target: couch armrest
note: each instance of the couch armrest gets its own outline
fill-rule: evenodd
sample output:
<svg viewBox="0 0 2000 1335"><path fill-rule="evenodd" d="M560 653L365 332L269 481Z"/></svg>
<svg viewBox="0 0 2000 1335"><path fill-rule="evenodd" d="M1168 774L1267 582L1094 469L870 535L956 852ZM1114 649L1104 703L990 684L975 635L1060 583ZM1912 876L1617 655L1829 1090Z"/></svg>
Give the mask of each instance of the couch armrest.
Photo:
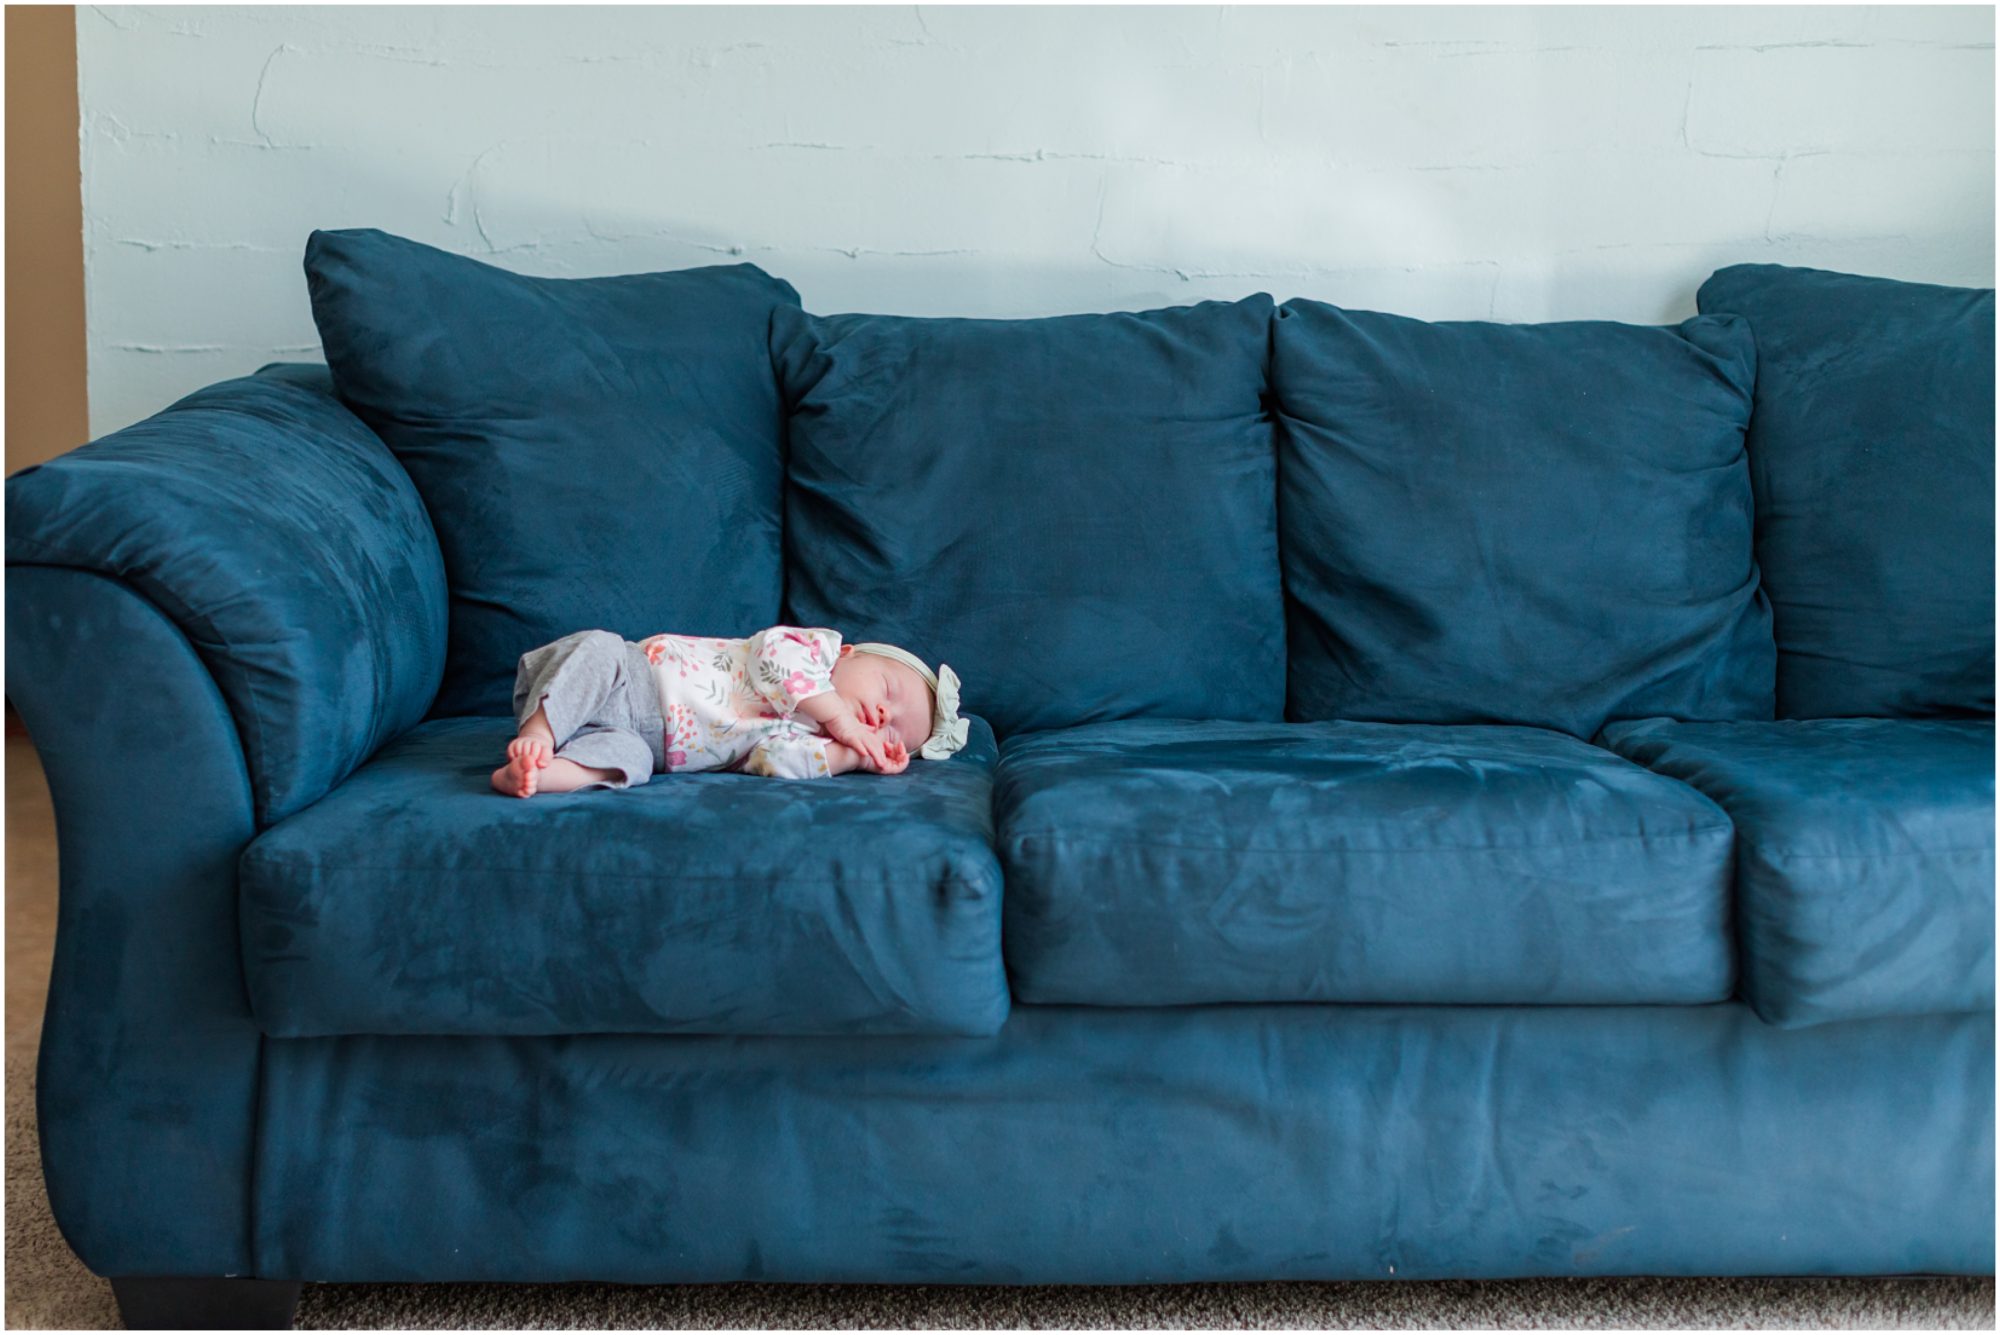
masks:
<svg viewBox="0 0 2000 1335"><path fill-rule="evenodd" d="M72 1247L91 1269L105 1275L230 1275L252 1271L249 1207L261 1039L244 988L236 908L237 859L255 831L248 778L234 722L215 684L184 636L155 606L114 580L81 570L10 568L7 583L7 689L39 749L56 804L61 887L56 947L42 1037L37 1095L44 1166L53 1213Z"/></svg>
<svg viewBox="0 0 2000 1335"><path fill-rule="evenodd" d="M442 674L447 609L442 559L426 510L407 474L382 442L334 397L323 368L288 366L208 387L144 421L6 480L7 564L68 567L115 579L158 608L187 638L219 688L241 739L258 823L266 826L315 801L384 743L423 717ZM130 690L149 691L152 666L133 655L123 668ZM117 643L103 643L95 652L126 657ZM114 771L125 758L116 752L104 758Z"/></svg>

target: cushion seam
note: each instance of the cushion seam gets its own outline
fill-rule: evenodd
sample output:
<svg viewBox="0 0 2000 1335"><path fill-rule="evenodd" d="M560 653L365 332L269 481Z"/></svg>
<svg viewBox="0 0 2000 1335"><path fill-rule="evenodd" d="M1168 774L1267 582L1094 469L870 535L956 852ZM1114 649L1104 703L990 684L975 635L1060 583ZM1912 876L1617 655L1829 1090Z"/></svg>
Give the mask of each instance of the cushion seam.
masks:
<svg viewBox="0 0 2000 1335"><path fill-rule="evenodd" d="M1831 852L1827 853L1799 852L1759 844L1754 838L1745 836L1745 854L1780 857L1792 860L1828 861L1835 860L1867 860L1876 861L1932 857L1972 853L1993 854L1996 846L1989 845L1883 851Z"/></svg>
<svg viewBox="0 0 2000 1335"><path fill-rule="evenodd" d="M1542 851L1639 841L1680 839L1692 836L1733 833L1734 825L1700 827L1669 833L1607 836L1564 842L1513 844L1451 844L1391 846L1281 847L1244 845L1240 846L1194 845L1168 841L1132 839L1118 836L1037 831L1009 834L1004 839L1010 850L1024 840L1041 839L1053 842L1083 842L1233 854L1277 854L1282 855L1356 853L1419 853L1509 851Z"/></svg>
<svg viewBox="0 0 2000 1335"><path fill-rule="evenodd" d="M492 876L568 876L564 869L515 866L501 867L465 866L366 866L346 865L327 869L308 862L272 860L262 864L274 871L293 873L303 870L326 876L354 873L416 873L434 875L458 873ZM850 877L795 877L782 874L752 875L607 872L591 871L578 879L611 879L671 882L695 881L834 885L849 884L859 881L879 881L886 885L903 883L903 877L896 873ZM975 883L962 876L949 874L933 884L955 884L969 887Z"/></svg>

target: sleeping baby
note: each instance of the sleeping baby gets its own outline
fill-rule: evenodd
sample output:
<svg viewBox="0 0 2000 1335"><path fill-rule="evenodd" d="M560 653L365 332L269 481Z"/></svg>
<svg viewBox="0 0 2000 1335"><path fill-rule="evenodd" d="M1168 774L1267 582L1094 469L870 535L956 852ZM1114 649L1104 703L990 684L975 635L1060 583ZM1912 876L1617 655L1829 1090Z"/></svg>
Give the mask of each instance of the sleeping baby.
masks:
<svg viewBox="0 0 2000 1335"><path fill-rule="evenodd" d="M886 644L845 645L834 631L776 626L743 640L660 634L634 644L603 630L577 632L520 658L513 702L519 729L491 783L503 795L523 797L595 787L619 788L645 782L652 774L725 770L772 777L813 778L859 770L890 774L904 771L913 756L942 760L966 745L969 725L958 717L958 678L942 664L935 674L915 656Z"/></svg>

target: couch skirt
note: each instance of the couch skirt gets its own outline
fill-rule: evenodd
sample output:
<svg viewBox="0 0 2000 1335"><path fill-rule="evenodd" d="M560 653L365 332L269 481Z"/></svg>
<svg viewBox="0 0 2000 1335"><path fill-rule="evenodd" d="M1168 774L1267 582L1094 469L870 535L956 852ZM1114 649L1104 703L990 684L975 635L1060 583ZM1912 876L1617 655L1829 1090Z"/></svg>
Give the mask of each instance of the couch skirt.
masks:
<svg viewBox="0 0 2000 1335"><path fill-rule="evenodd" d="M1644 1274L1989 1273L1994 1265L1993 1019L1990 1014L1775 1030L1736 1004L1674 1009L1259 1007L1141 1010L1020 1007L1000 1035L986 1039L360 1038L266 1042L254 1191L256 1274L305 1280L1075 1282Z"/></svg>

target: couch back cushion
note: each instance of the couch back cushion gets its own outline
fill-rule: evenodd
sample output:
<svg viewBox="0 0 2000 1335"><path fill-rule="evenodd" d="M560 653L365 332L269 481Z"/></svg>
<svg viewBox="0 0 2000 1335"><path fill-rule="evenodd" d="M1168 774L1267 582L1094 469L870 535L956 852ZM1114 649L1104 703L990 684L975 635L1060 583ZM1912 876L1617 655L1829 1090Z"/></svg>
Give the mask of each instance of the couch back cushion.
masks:
<svg viewBox="0 0 2000 1335"><path fill-rule="evenodd" d="M635 638L659 632L735 635L776 622L781 592L782 419L768 353L770 312L798 300L791 286L749 265L568 281L524 276L373 230L313 232L305 261L315 319L340 396L382 437L407 470L430 512L445 563L450 597L449 645L434 714L507 713L516 660L523 652L574 630L601 627Z"/></svg>
<svg viewBox="0 0 2000 1335"><path fill-rule="evenodd" d="M1701 310L1745 316L1758 339L1759 373L1748 445L1757 510L1757 556L1773 608L1778 649L1777 710L1784 718L1992 715L1994 653L1995 293L1768 265L1721 269L1698 292Z"/></svg>
<svg viewBox="0 0 2000 1335"><path fill-rule="evenodd" d="M1289 711L1294 719L1539 725L1589 739L1608 718L1634 716L1722 719L1771 717L1774 647L1752 552L1752 504L1744 447L1754 376L1753 338L1742 320L1700 317L1670 329L1590 322L1532 325L1433 323L1297 300L1281 308L1274 331L1273 382L1280 422L1280 527L1290 621Z"/></svg>
<svg viewBox="0 0 2000 1335"><path fill-rule="evenodd" d="M1264 404L1271 299L1262 296L1165 310L1010 321L780 313L773 321L773 352L791 411L786 534L787 619L837 628L850 638L890 641L961 673L967 705L1003 733L1142 715L1251 720L1280 718L1284 691L1283 611L1276 543L1272 426Z"/></svg>

